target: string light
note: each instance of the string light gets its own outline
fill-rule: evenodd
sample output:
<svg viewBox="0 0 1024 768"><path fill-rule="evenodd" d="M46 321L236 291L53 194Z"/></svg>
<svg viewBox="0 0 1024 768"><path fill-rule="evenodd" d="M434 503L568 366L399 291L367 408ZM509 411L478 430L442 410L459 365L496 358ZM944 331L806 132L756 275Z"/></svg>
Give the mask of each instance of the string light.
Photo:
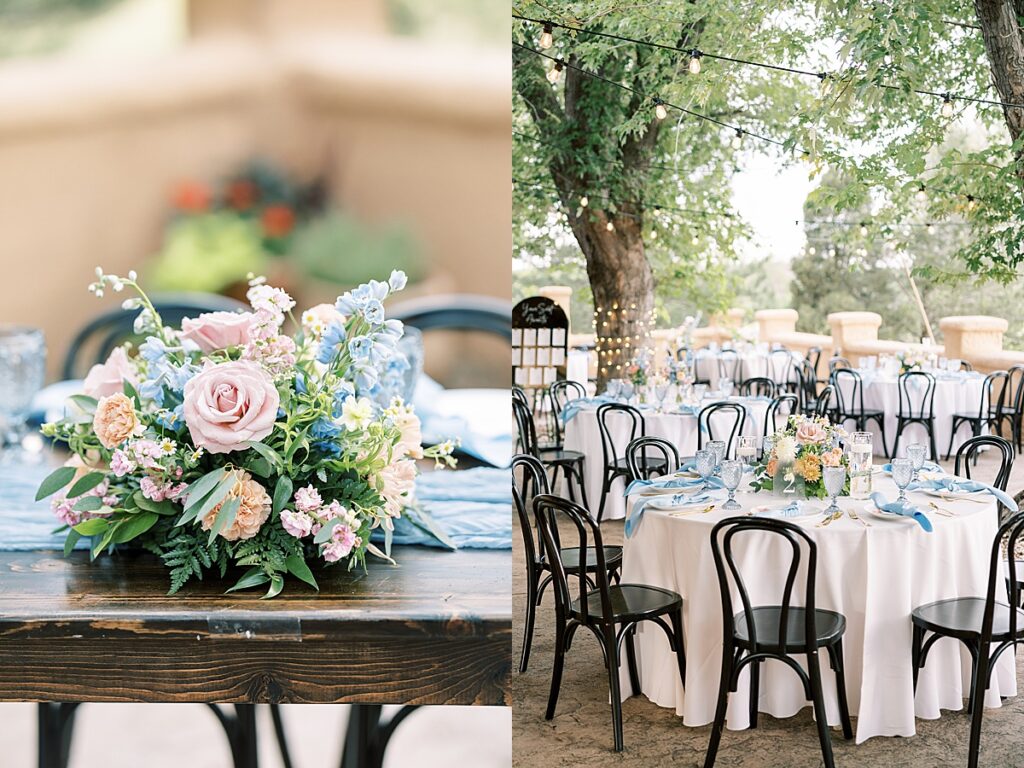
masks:
<svg viewBox="0 0 1024 768"><path fill-rule="evenodd" d="M812 245L808 247L808 251L809 255L813 256L816 254L816 250L815 246Z"/></svg>
<svg viewBox="0 0 1024 768"><path fill-rule="evenodd" d="M861 222L859 226L859 233L861 237L866 237L868 233L868 229L866 223Z"/></svg>
<svg viewBox="0 0 1024 768"><path fill-rule="evenodd" d="M615 231L615 227L613 222L609 220L606 225L606 231L611 232Z"/></svg>
<svg viewBox="0 0 1024 768"><path fill-rule="evenodd" d="M701 71L701 60L703 53L697 49L693 49L690 53L690 57L688 66L688 70L691 75L698 75Z"/></svg>
<svg viewBox="0 0 1024 768"><path fill-rule="evenodd" d="M734 136L731 141L731 147L734 149L740 149L742 145L742 139L745 132L741 129L737 128Z"/></svg>
<svg viewBox="0 0 1024 768"><path fill-rule="evenodd" d="M649 235L648 239L652 240L652 241L657 239L657 230L652 229Z"/></svg>
<svg viewBox="0 0 1024 768"><path fill-rule="evenodd" d="M584 208L588 207L589 203L589 198L585 195L580 198L580 199L579 203L582 208Z"/></svg>
<svg viewBox="0 0 1024 768"><path fill-rule="evenodd" d="M667 109L663 100L656 96L654 100L655 106L655 114L658 120L664 120L668 114Z"/></svg>
<svg viewBox="0 0 1024 768"><path fill-rule="evenodd" d="M916 200L923 203L927 201L927 195L924 183L921 183L915 195Z"/></svg>
<svg viewBox="0 0 1024 768"><path fill-rule="evenodd" d="M946 92L943 96L943 101L940 109L942 117L947 118L952 117L954 110L954 105L950 94Z"/></svg>
<svg viewBox="0 0 1024 768"><path fill-rule="evenodd" d="M966 197L968 210L974 210L977 204L976 200L973 195L968 194Z"/></svg>
<svg viewBox="0 0 1024 768"><path fill-rule="evenodd" d="M564 65L563 61L560 59L555 59L552 67L548 71L546 77L549 82L553 85L559 82Z"/></svg>
<svg viewBox="0 0 1024 768"><path fill-rule="evenodd" d="M539 47L546 50L551 48L553 44L553 29L551 23L545 23L541 34L538 41Z"/></svg>

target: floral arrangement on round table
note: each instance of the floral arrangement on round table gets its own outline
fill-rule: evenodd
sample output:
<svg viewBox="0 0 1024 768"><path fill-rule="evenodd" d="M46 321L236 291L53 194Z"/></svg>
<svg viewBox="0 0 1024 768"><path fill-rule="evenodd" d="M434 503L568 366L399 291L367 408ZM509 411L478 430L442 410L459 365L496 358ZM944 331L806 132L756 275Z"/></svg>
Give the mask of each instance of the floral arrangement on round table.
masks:
<svg viewBox="0 0 1024 768"><path fill-rule="evenodd" d="M923 365L926 360L922 354L911 351L897 353L897 358L900 364L900 372L901 374L922 369Z"/></svg>
<svg viewBox="0 0 1024 768"><path fill-rule="evenodd" d="M368 553L389 560L394 520L412 505L418 457L453 465L451 441L425 450L421 445L420 423L411 406L389 393L399 389L402 353L395 347L404 330L401 321L385 318L383 299L405 286L405 274L394 271L387 282L371 281L339 297L336 303L313 307L295 321L291 296L255 278L247 292L252 311L206 313L183 321L179 330L166 327L132 271L124 278L98 270L91 293L134 289L138 295L123 302L125 310L138 310L134 331L146 339L133 351L129 343L114 349L105 363L94 366L60 421L44 425L43 433L67 444L74 456L42 482L36 499L53 496L51 504L66 533L66 554L84 537L91 537L91 557L128 542L159 555L170 571L171 593L210 570L223 577L233 565L248 568L229 591L268 584L268 598L281 592L288 574L316 587L309 559L363 566ZM281 332L287 316L299 327L294 337ZM376 528L384 531L383 550L370 541Z"/></svg>
<svg viewBox="0 0 1024 768"><path fill-rule="evenodd" d="M784 427L774 433L771 451L765 454L755 468L755 477L751 487L756 491L792 492L822 499L827 496L822 474L822 467L848 466L848 459L839 443L848 435L843 428L832 424L825 417L810 417L797 414L789 416ZM848 494L848 477L842 494Z"/></svg>

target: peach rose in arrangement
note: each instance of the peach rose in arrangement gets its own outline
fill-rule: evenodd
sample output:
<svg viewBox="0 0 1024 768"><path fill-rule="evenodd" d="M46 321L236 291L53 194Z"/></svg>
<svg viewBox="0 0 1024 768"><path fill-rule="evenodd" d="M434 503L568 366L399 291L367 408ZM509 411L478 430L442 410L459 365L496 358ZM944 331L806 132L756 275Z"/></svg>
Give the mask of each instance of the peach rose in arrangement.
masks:
<svg viewBox="0 0 1024 768"><path fill-rule="evenodd" d="M766 468L767 475L773 478L777 471L778 467L778 462L776 458L771 458L768 462Z"/></svg>
<svg viewBox="0 0 1024 768"><path fill-rule="evenodd" d="M799 425L796 432L796 439L799 444L804 445L816 445L825 442L828 438L828 434L823 426L814 421L806 420Z"/></svg>
<svg viewBox="0 0 1024 768"><path fill-rule="evenodd" d="M414 412L407 410L402 410L392 417L394 424L402 433L394 448L394 455L396 459L409 458L418 459L423 457L422 444L421 422Z"/></svg>
<svg viewBox="0 0 1024 768"><path fill-rule="evenodd" d="M219 311L201 314L196 318L183 318L181 325L181 337L196 343L204 353L236 346L243 346L251 340L252 328L256 318L252 312L239 313L235 312Z"/></svg>
<svg viewBox="0 0 1024 768"><path fill-rule="evenodd" d="M234 471L236 482L223 501L213 507L201 521L202 528L208 531L213 527L217 514L227 500L237 498L240 502L233 522L222 530L219 535L229 541L249 539L256 535L270 515L272 501L265 488L252 478L248 472L241 470Z"/></svg>
<svg viewBox="0 0 1024 768"><path fill-rule="evenodd" d="M123 347L117 347L111 353L105 362L93 365L83 383L83 393L91 397L98 398L123 392L124 381L128 381L135 387L138 382L137 375Z"/></svg>
<svg viewBox="0 0 1024 768"><path fill-rule="evenodd" d="M139 426L139 422L134 410L134 402L123 393L119 392L109 396L103 397L99 400L93 420L93 430L103 446L109 449L113 449L122 443L136 431Z"/></svg>
<svg viewBox="0 0 1024 768"><path fill-rule="evenodd" d="M823 465L829 467L840 467L843 454L842 450L838 448L834 448L826 452L821 457Z"/></svg>
<svg viewBox="0 0 1024 768"><path fill-rule="evenodd" d="M255 363L248 361L232 361L209 366L187 382L184 392L184 407L185 421L195 445L213 453L225 453L242 448L250 441L260 441L272 432L280 401L279 394L270 375Z"/></svg>

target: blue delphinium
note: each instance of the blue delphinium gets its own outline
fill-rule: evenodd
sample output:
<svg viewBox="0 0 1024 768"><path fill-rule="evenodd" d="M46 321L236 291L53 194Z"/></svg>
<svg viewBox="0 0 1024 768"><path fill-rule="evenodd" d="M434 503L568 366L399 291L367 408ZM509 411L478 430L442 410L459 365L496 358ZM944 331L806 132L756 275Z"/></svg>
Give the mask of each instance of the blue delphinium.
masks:
<svg viewBox="0 0 1024 768"><path fill-rule="evenodd" d="M324 332L322 336L317 354L317 358L318 362L327 365L333 361L339 352L341 345L345 342L347 334L345 329L341 323L334 322L330 324Z"/></svg>

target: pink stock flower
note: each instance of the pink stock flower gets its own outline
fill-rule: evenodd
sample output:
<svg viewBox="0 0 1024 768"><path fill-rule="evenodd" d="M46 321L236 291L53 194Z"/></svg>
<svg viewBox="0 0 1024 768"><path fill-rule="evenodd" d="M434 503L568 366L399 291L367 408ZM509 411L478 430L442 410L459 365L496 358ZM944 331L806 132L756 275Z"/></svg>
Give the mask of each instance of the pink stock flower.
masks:
<svg viewBox="0 0 1024 768"><path fill-rule="evenodd" d="M104 363L93 365L83 383L83 393L91 397L99 398L123 392L124 380L136 386L139 382L134 368L129 360L124 347L116 347Z"/></svg>
<svg viewBox="0 0 1024 768"><path fill-rule="evenodd" d="M408 502L415 483L416 471L415 461L410 460L401 460L391 464L383 469L378 476L381 483L381 495L385 502L384 507L386 513L392 518L400 515L402 507Z"/></svg>
<svg viewBox="0 0 1024 768"><path fill-rule="evenodd" d="M118 477L122 477L134 471L137 466L122 449L118 449L113 452L110 464L110 468L114 475Z"/></svg>
<svg viewBox="0 0 1024 768"><path fill-rule="evenodd" d="M251 312L243 313L220 311L201 314L196 318L183 318L181 325L181 337L196 343L203 352L209 352L235 346L242 346L250 341L252 328L256 318Z"/></svg>
<svg viewBox="0 0 1024 768"><path fill-rule="evenodd" d="M280 517L283 529L291 535L297 538L303 538L311 533L314 522L312 517L305 513L286 509L281 511Z"/></svg>
<svg viewBox="0 0 1024 768"><path fill-rule="evenodd" d="M322 499L318 491L311 484L297 490L294 495L295 505L299 511L308 513L317 511L322 505Z"/></svg>
<svg viewBox="0 0 1024 768"><path fill-rule="evenodd" d="M331 541L324 545L322 552L324 559L328 562L336 562L349 554L353 548L361 543L360 539L348 525L336 524L332 530Z"/></svg>
<svg viewBox="0 0 1024 768"><path fill-rule="evenodd" d="M233 361L209 366L187 382L184 392L184 404L185 420L195 445L213 453L225 453L245 447L248 442L261 440L272 432L280 400L279 394L271 378L262 368L250 361Z"/></svg>
<svg viewBox="0 0 1024 768"><path fill-rule="evenodd" d="M165 482L147 475L140 482L140 487L144 496L153 501L158 502L174 498L187 487L185 484L176 484L169 482Z"/></svg>

